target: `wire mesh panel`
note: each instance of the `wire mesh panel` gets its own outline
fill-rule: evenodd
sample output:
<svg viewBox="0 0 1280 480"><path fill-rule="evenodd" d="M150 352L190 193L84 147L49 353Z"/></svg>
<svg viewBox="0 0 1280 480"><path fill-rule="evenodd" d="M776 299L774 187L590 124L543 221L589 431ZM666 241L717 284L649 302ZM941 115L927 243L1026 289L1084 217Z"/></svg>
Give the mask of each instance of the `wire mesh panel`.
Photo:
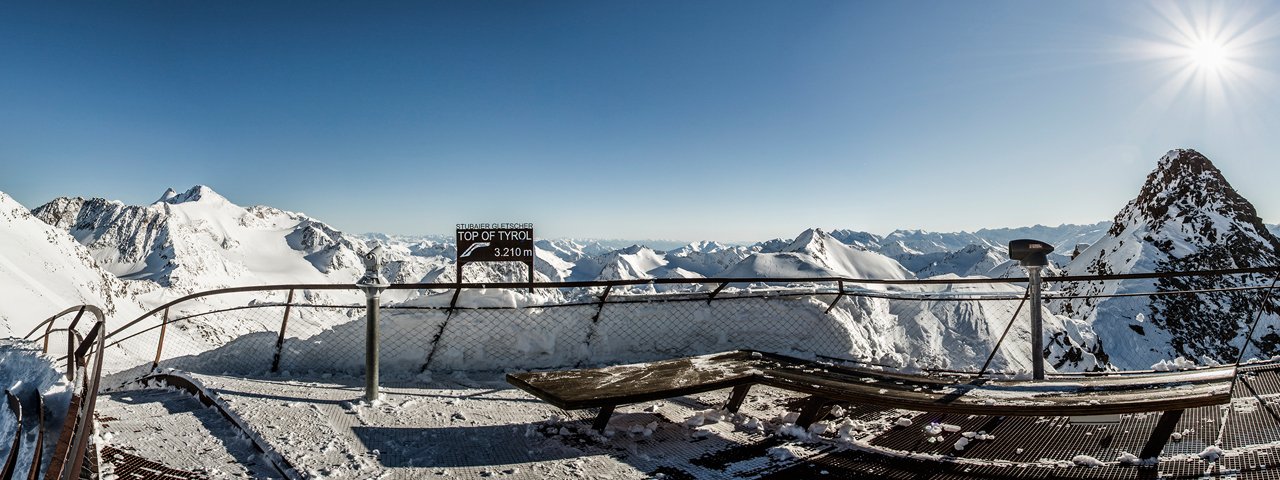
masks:
<svg viewBox="0 0 1280 480"><path fill-rule="evenodd" d="M718 333L716 348L721 350L736 347L779 353L803 353L848 358L855 353L850 330L852 317L848 316L849 310L842 310L836 315L824 313L835 295L808 296L792 297L735 297L703 304L711 318L715 320Z"/></svg>
<svg viewBox="0 0 1280 480"><path fill-rule="evenodd" d="M326 371L352 373L362 372L364 368L365 330L366 311L364 307L317 306L302 306L293 307L279 352L278 371ZM273 359L267 359L266 367L271 368ZM279 335L272 338L272 351Z"/></svg>
<svg viewBox="0 0 1280 480"><path fill-rule="evenodd" d="M270 368L280 322L283 317L284 307L268 306L233 310L187 317L169 324L159 363L159 368L172 368L203 373L246 373L265 372ZM228 326L236 326L230 332Z"/></svg>
<svg viewBox="0 0 1280 480"><path fill-rule="evenodd" d="M459 309L452 312L441 328L429 369L479 369L540 368L570 366L582 362L590 324L597 307L588 305L559 307L530 307L515 309Z"/></svg>
<svg viewBox="0 0 1280 480"><path fill-rule="evenodd" d="M598 321L592 326L589 363L644 361L690 354L704 353L719 342L720 334L704 302L688 301L665 302L658 300L640 301L629 299L624 303L609 303L601 310Z"/></svg>
<svg viewBox="0 0 1280 480"><path fill-rule="evenodd" d="M1088 371L1115 365L1128 369L1149 368L1152 347L1196 349L1167 335L1167 309L1153 309L1152 295L1140 293L1102 299L1116 290L1097 281L1076 287L1060 279L1051 279L1043 310L1045 351L1031 353L1031 312L1022 298L1025 288L1005 280L931 279L910 284L853 286L828 280L655 280L651 283L621 282L580 282L549 285L441 288L434 285L393 285L381 298L381 367L389 371L555 368L652 360L743 348L786 354L851 360L893 367L979 371L991 353L990 372L1028 371L1036 354L1049 358L1048 371ZM150 370L158 358L158 367L215 372L318 371L362 372L364 366L366 297L352 285L320 285L257 289L240 288L200 295L167 306L112 333L109 371ZM1189 300L1162 300L1162 306L1209 302L1226 294L1236 306L1261 297L1262 288L1239 289L1228 292L1178 292ZM1251 319L1212 331L1196 342L1236 342L1236 346L1216 349L1217 353L1237 353ZM1262 308L1264 323L1255 340L1267 333L1271 315ZM1083 292L1097 298L1067 298ZM1227 359L1193 358L1202 363ZM1123 310L1130 316L1105 316Z"/></svg>

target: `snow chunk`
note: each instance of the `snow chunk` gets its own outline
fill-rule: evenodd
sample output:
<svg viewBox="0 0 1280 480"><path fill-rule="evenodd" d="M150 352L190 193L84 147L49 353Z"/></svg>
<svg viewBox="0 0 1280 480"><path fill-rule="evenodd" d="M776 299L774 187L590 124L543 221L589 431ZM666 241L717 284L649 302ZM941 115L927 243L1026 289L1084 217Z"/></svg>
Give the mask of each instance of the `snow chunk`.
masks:
<svg viewBox="0 0 1280 480"><path fill-rule="evenodd" d="M795 454L790 450L784 447L780 446L767 449L767 455L772 459L776 461L783 461L795 458Z"/></svg>
<svg viewBox="0 0 1280 480"><path fill-rule="evenodd" d="M1211 462L1215 461L1225 453L1218 445L1209 445L1197 455L1202 459Z"/></svg>
<svg viewBox="0 0 1280 480"><path fill-rule="evenodd" d="M1195 369L1198 365L1193 360L1189 360L1181 356L1180 356L1172 360L1162 360L1151 366L1152 370L1160 372L1169 372Z"/></svg>
<svg viewBox="0 0 1280 480"><path fill-rule="evenodd" d="M1080 466L1095 467L1101 467L1105 466L1105 463L1091 456L1080 454L1082 455L1077 455L1072 458L1072 462L1076 465Z"/></svg>

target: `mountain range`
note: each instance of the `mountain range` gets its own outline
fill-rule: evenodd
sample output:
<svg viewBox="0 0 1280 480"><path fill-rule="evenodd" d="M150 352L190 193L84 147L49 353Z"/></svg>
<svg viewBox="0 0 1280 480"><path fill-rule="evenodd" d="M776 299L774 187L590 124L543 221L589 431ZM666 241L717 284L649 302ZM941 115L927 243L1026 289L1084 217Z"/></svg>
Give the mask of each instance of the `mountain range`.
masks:
<svg viewBox="0 0 1280 480"><path fill-rule="evenodd" d="M811 277L908 278L985 276L994 278L1020 276L1025 272L1009 259L1004 245L1014 238L1036 238L1055 245L1049 276L1279 265L1275 225L1265 225L1206 157L1192 150L1174 150L1160 159L1137 197L1111 221L1085 225L1036 226L944 233L902 229L883 236L849 229L807 229L792 239L774 239L750 245L732 245L702 240L677 247L597 240L543 239L536 241L535 281L724 277ZM359 254L381 243L387 250L383 274L396 283L453 282L455 248L449 236L350 235L309 216L265 206L240 207L205 185L180 192L169 189L150 205L129 205L101 198L61 197L29 211L7 197L0 197L1 281L34 300L0 306L0 323L11 335L63 305L79 302L98 303L118 312L137 312L183 294L230 286L293 283L351 283L362 271ZM1238 292L1194 305L1177 296L1049 302L1046 355L1065 368L1143 368L1178 355L1210 363L1232 360L1258 302ZM859 314L888 316L899 330L894 341L880 347L920 358L960 358L921 348L965 347L975 352L994 345L991 328L1001 315L970 303L918 302L913 306L887 304ZM1091 294L1254 285L1267 279L1250 277L1216 281L1176 280L1065 285L1063 294ZM520 281L524 267L511 264L474 264L463 273L469 283ZM1275 306L1267 305L1255 355L1275 355L1280 344L1274 321ZM1025 359L1007 358L1007 365L1025 365Z"/></svg>

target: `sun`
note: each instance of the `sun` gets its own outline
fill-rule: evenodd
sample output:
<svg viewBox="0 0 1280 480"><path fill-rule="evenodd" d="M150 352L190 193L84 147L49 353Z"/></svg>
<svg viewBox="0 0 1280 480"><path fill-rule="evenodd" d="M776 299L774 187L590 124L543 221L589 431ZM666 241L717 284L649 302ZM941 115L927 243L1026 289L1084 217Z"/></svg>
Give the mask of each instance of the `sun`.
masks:
<svg viewBox="0 0 1280 480"><path fill-rule="evenodd" d="M1221 70L1226 67L1230 57L1230 53L1227 46L1222 42L1214 40L1203 40L1192 43L1186 46L1188 58L1196 68L1202 71L1213 73L1220 73Z"/></svg>
<svg viewBox="0 0 1280 480"><path fill-rule="evenodd" d="M1267 56L1262 54L1276 38L1280 38L1280 13L1263 10L1261 5L1218 2L1189 3L1152 1L1135 14L1137 31L1124 50L1132 55L1131 59L1152 66L1152 88L1143 103L1153 108L1191 102L1206 108L1209 113L1229 114L1256 99L1251 97L1270 91L1265 85L1277 78L1258 61Z"/></svg>

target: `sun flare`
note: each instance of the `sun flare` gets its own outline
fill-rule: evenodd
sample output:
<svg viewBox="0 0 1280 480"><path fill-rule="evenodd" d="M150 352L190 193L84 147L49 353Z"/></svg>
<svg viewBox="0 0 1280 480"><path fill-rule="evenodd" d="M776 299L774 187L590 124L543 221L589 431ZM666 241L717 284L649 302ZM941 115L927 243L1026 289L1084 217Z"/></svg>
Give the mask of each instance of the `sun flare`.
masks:
<svg viewBox="0 0 1280 480"><path fill-rule="evenodd" d="M1155 65L1155 83L1144 103L1152 105L1170 105L1191 100L1214 113L1230 113L1242 105L1256 100L1255 96L1270 89L1263 87L1276 77L1257 64L1269 42L1280 36L1280 14L1265 13L1252 4L1152 2L1146 5L1144 21L1137 24L1145 31L1144 38L1134 38L1133 59Z"/></svg>
<svg viewBox="0 0 1280 480"><path fill-rule="evenodd" d="M1229 58L1229 52L1226 46L1221 42L1210 40L1205 40L1188 45L1187 52L1189 58L1196 68L1207 71L1216 72L1225 67Z"/></svg>

